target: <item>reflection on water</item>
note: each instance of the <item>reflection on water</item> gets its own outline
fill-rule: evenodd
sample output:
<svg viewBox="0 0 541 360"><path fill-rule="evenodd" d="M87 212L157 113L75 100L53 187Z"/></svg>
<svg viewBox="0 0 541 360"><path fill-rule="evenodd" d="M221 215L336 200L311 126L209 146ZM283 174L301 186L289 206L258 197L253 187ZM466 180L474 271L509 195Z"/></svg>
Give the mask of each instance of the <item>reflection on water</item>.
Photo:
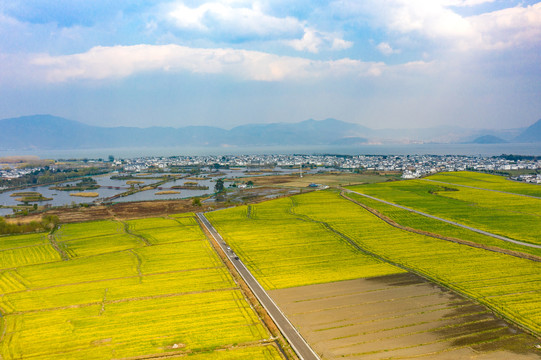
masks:
<svg viewBox="0 0 541 360"><path fill-rule="evenodd" d="M0 216L3 216L13 214L13 210L9 208L0 208Z"/></svg>

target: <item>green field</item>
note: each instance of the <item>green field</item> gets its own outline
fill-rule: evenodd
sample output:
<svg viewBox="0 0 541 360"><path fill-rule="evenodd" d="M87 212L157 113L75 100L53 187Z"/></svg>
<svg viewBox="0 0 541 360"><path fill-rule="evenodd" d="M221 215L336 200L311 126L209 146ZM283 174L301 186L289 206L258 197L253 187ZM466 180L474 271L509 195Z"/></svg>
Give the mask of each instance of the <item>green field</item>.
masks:
<svg viewBox="0 0 541 360"><path fill-rule="evenodd" d="M353 193L345 193L346 196L375 210L399 224L403 226L437 235L463 240L494 248L499 248L537 256L541 256L541 249L516 244L485 235L454 225L445 222L430 218L390 205Z"/></svg>
<svg viewBox="0 0 541 360"><path fill-rule="evenodd" d="M0 272L0 307L2 314L2 337L0 352L2 359L70 359L153 358L164 355L189 355L194 359L282 359L276 347L266 342L270 335L246 300L226 268L213 250L192 215L169 219L157 218L130 221L128 227L136 232L135 236L125 232L126 225L115 220L64 225L54 234L58 246L69 254L69 260L62 261L60 255L53 250L56 258L51 262L29 265L22 261ZM36 249L50 245L42 233L38 235L2 238L3 252L19 250L28 257L35 257ZM147 233L154 236L143 239ZM10 244L20 248L8 248Z"/></svg>
<svg viewBox="0 0 541 360"><path fill-rule="evenodd" d="M151 244L161 244L184 241L201 240L205 238L196 221L193 217L177 216L178 217L131 220L127 222L129 230L135 234L141 235L147 239Z"/></svg>
<svg viewBox="0 0 541 360"><path fill-rule="evenodd" d="M541 310L538 299L541 294L541 263L458 244L401 230L387 224L359 206L340 197L338 193L330 191L321 191L285 199L276 200L249 207L242 207L209 213L209 218L231 246L267 288L276 288L375 275L371 271L363 272L363 269L372 269L370 257L357 252L358 260L347 262L350 258L344 250L355 253L345 240L329 229L337 230L366 250L390 262L402 265L470 297L474 298L511 319L528 327L534 331L541 332ZM313 221L325 222L328 226ZM304 274L297 279L297 273Z"/></svg>
<svg viewBox="0 0 541 360"><path fill-rule="evenodd" d="M541 199L536 199L523 196L435 183L421 180L402 181L363 185L350 187L351 190L366 194L449 220L514 239L535 244L541 244ZM526 186L527 184L516 184Z"/></svg>
<svg viewBox="0 0 541 360"><path fill-rule="evenodd" d="M519 194L541 197L541 186L509 180L502 176L485 174L483 173L469 172L463 171L465 172L444 172L429 176L426 179L453 184L468 186L491 190L501 191Z"/></svg>

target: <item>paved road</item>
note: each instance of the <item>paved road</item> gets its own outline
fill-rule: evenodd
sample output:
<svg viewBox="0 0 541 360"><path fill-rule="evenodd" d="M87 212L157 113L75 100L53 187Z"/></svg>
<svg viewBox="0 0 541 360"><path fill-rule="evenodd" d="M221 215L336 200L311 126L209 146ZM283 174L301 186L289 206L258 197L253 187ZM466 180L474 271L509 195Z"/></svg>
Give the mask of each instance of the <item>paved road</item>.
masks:
<svg viewBox="0 0 541 360"><path fill-rule="evenodd" d="M437 183L455 186L468 188L472 189L488 191L500 193L525 197L537 199L541 199L541 197L531 195L515 193L498 190L489 189L471 186L459 184L450 183L436 180L428 179L419 179L419 180Z"/></svg>
<svg viewBox="0 0 541 360"><path fill-rule="evenodd" d="M371 199L377 201L399 208L427 217L444 222L460 227L467 229L472 231L508 242L514 243L520 245L535 248L540 248L541 250L541 245L532 244L519 241L488 232L475 228L465 225L441 218L425 213L403 206L384 200L368 195L358 192L347 189L344 189L345 191L357 194Z"/></svg>
<svg viewBox="0 0 541 360"><path fill-rule="evenodd" d="M199 219L220 246L231 262L271 317L284 336L297 354L299 358L305 360L320 359L289 321L275 303L242 262L227 245L219 234L202 213L196 213Z"/></svg>

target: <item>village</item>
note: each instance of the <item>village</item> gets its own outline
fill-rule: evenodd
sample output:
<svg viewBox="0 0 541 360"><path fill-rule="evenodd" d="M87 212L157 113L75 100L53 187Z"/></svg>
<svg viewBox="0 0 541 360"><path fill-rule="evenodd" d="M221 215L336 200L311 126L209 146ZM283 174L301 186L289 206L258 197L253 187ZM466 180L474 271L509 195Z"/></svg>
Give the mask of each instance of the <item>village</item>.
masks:
<svg viewBox="0 0 541 360"><path fill-rule="evenodd" d="M418 178L431 174L444 171L460 171L469 170L486 172L507 173L522 171L522 174L513 174L513 179L533 183L541 183L541 175L536 173L541 169L541 158L515 156L511 158L505 155L494 157L443 155L338 155L331 154L313 155L296 154L288 155L268 154L266 155L174 156L168 157L143 157L128 159L116 159L109 161L86 159L76 165L82 167L101 167L106 166L113 170L125 172L167 172L173 169L191 169L250 168L271 170L275 168L288 169L296 169L300 172L309 170L316 171L333 171L356 172L366 171L389 172L400 172L404 179ZM0 169L0 178L5 179L14 179L43 169L43 166L20 168L14 165ZM63 161L59 160L52 164L47 165L47 169L54 169ZM75 166L76 161L70 160L71 164Z"/></svg>

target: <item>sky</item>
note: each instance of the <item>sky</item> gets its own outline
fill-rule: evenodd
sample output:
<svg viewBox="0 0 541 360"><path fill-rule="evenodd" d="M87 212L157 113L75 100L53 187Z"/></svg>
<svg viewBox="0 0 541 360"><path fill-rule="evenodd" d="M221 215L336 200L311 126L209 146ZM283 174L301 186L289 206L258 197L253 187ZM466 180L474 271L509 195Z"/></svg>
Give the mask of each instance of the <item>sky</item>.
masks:
<svg viewBox="0 0 541 360"><path fill-rule="evenodd" d="M98 126L166 126L211 125L228 129L246 123L296 122L311 119L334 118L374 128L408 128L456 125L461 127L502 129L528 126L541 118L541 2L510 0L268 0L259 1L225 0L204 1L164 0L10 0L0 2L0 118L37 114L50 114Z"/></svg>

